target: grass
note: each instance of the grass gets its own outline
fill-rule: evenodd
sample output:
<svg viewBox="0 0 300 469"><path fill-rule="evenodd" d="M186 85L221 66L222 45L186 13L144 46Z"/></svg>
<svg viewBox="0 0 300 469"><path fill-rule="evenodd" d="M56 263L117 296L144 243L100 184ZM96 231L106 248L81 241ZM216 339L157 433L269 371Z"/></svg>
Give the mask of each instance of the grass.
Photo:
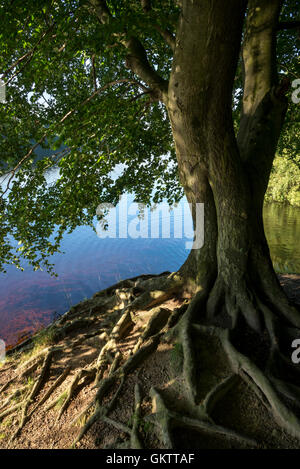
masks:
<svg viewBox="0 0 300 469"><path fill-rule="evenodd" d="M37 334L34 336L33 340L34 344L34 348L44 348L55 343L55 331L54 327L50 327L43 329Z"/></svg>
<svg viewBox="0 0 300 469"><path fill-rule="evenodd" d="M63 392L59 399L55 405L56 410L57 409L60 409L63 405L67 397L67 391Z"/></svg>
<svg viewBox="0 0 300 469"><path fill-rule="evenodd" d="M285 263L273 262L273 266L276 273L284 275L285 274L297 274L299 270L299 267L295 266L290 262Z"/></svg>
<svg viewBox="0 0 300 469"><path fill-rule="evenodd" d="M2 429L4 429L12 425L12 421L13 422L11 417L8 417L2 421L1 424L0 423Z"/></svg>
<svg viewBox="0 0 300 469"><path fill-rule="evenodd" d="M28 387L32 387L32 386L34 383L34 379L32 377L28 377L27 380L26 384Z"/></svg>
<svg viewBox="0 0 300 469"><path fill-rule="evenodd" d="M138 426L140 430L144 432L144 434L150 433L153 429L154 424L153 423L149 421L145 421L142 417L138 418ZM128 426L131 427L133 426L134 420L136 417L136 415L134 411L133 413L129 419L128 422Z"/></svg>
<svg viewBox="0 0 300 469"><path fill-rule="evenodd" d="M32 343L32 347L27 351L23 351L20 356L16 351L16 357L18 357L18 362L20 365L25 362L32 358L40 352L45 348L55 343L55 329L51 326L40 331L33 336Z"/></svg>

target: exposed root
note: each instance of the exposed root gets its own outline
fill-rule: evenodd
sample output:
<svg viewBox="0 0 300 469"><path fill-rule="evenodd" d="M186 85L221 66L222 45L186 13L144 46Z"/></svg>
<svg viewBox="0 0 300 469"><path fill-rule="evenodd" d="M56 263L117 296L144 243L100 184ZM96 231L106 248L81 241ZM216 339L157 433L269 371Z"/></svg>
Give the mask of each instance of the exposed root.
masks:
<svg viewBox="0 0 300 469"><path fill-rule="evenodd" d="M131 429L127 426L108 417L104 415L102 415L101 418L102 421L114 427L122 432L127 433L129 436L131 433Z"/></svg>
<svg viewBox="0 0 300 469"><path fill-rule="evenodd" d="M204 307L207 296L205 292L199 291L190 303L183 317L176 327L179 331L179 335L183 349L184 359L184 365L183 370L184 376L188 385L189 394L191 401L195 404L199 402L198 390L197 361L195 358L194 345L192 341L192 336L191 331L195 312L199 312Z"/></svg>
<svg viewBox="0 0 300 469"><path fill-rule="evenodd" d="M49 398L54 391L62 384L67 377L70 371L70 367L68 366L64 371L57 379L52 385L49 389L45 394L42 399L38 402L32 411L31 410L30 417L37 409L37 408L44 404Z"/></svg>
<svg viewBox="0 0 300 469"><path fill-rule="evenodd" d="M144 331L139 338L133 350L134 354L146 340L150 337L161 331L165 326L167 324L171 314L171 311L165 308L157 307L151 311L152 315Z"/></svg>
<svg viewBox="0 0 300 469"><path fill-rule="evenodd" d="M13 383L16 379L16 377L13 377L13 378L6 382L0 389L0 395L9 387L11 383Z"/></svg>
<svg viewBox="0 0 300 469"><path fill-rule="evenodd" d="M143 449L138 432L141 416L141 391L139 383L135 383L135 408L133 418L133 422L132 429L130 433L130 444L132 449Z"/></svg>
<svg viewBox="0 0 300 469"><path fill-rule="evenodd" d="M174 449L176 445L175 431L186 429L193 434L207 434L211 436L220 436L243 447L257 447L257 442L232 429L216 424L217 419L212 417L221 401L242 379L256 395L278 424L294 437L300 439L300 421L286 402L299 409L300 388L278 375L282 368L296 370L281 350L280 332L286 330L287 322L281 327L282 318L274 313L271 304L267 304L240 281L240 292L232 291L221 279L217 279L210 294L207 290L200 290L190 302L186 301L173 311L161 303L172 296L183 280L174 274L154 277L147 276L124 281L96 295L81 309L76 307L56 322L51 331L54 344L64 338L64 347L74 348L98 336L100 343L89 364L77 371L66 388L59 391L59 395L44 408L46 412L59 404L56 420L57 423L81 390L92 383L97 394L72 421L71 425L81 422L81 427L73 444L77 444L92 427L99 420L127 435L128 439L124 444L134 449L143 449L141 422L149 420L154 423L160 443L165 449ZM164 392L151 386L152 416L142 416L142 402L147 406L147 400L142 401L140 384L136 381L134 392L134 411L132 422L126 425L110 414L116 409L129 375L137 371L156 350L160 344L165 345L175 340L181 344L183 353L182 388L180 398L184 400L184 405L177 405L176 398L171 404ZM12 438L16 438L31 417L65 381L70 373L71 367L68 363L62 374L55 380L38 401L37 398L50 374L52 361L56 352L63 350L63 346L52 346L44 349L18 368L16 374L0 390L5 395L1 405L0 422L7 416L18 412L20 417L19 425ZM214 336L227 355L231 370L226 377L221 372L218 383L213 379L209 390L200 387L198 336ZM267 337L268 357L261 362L243 350L243 344L235 342L242 326L247 332L244 337L251 342L252 334L261 337L262 330ZM16 379L23 379L35 376L32 388L27 384L15 390L8 396L5 392ZM124 352L124 341L129 336L136 339ZM289 326L289 334L297 336L297 328ZM73 333L83 329L79 337ZM22 399L18 403L10 405L16 399Z"/></svg>
<svg viewBox="0 0 300 469"><path fill-rule="evenodd" d="M20 409L23 404L23 402L19 402L21 403L16 404L13 406L7 409L0 414L0 422L6 417L14 413Z"/></svg>
<svg viewBox="0 0 300 469"><path fill-rule="evenodd" d="M6 400L1 404L0 409L1 410L7 406L11 401L17 399L22 396L23 393L27 390L29 385L28 384L20 388L18 388L9 396L8 396Z"/></svg>
<svg viewBox="0 0 300 469"><path fill-rule="evenodd" d="M53 355L55 350L50 348L46 354L43 363L41 372L38 378L29 394L25 399L22 404L22 413L20 423L17 429L13 435L12 440L16 438L19 434L23 427L30 417L27 413L29 406L37 395L42 387L45 381L51 365Z"/></svg>
<svg viewBox="0 0 300 469"><path fill-rule="evenodd" d="M63 413L65 411L69 404L71 400L75 394L79 384L82 378L85 380L84 385L85 385L93 380L95 376L96 370L94 369L82 369L77 372L69 388L68 392L64 401L60 409L59 413L57 417L57 420L59 420Z"/></svg>
<svg viewBox="0 0 300 469"><path fill-rule="evenodd" d="M162 441L166 449L174 449L174 444L172 432L178 428L182 429L187 428L197 431L224 436L224 437L232 440L236 440L241 443L251 447L256 447L257 443L252 439L243 436L231 430L203 420L191 418L169 410L166 405L161 395L157 389L151 388L150 394L152 398L152 402L153 412L156 418L153 421L160 427L161 437Z"/></svg>
<svg viewBox="0 0 300 469"><path fill-rule="evenodd" d="M229 331L221 331L219 335L227 355L231 362L234 369L238 372L242 369L248 374L256 385L263 393L267 399L272 409L272 412L277 422L282 426L293 436L300 438L300 422L293 412L288 409L288 408L279 397L271 383L265 374L247 357L237 351L229 340Z"/></svg>
<svg viewBox="0 0 300 469"><path fill-rule="evenodd" d="M227 377L216 385L206 396L202 404L203 409L207 417L211 414L213 410L216 405L232 388L236 384L238 380L238 376L236 374L232 374Z"/></svg>
<svg viewBox="0 0 300 469"><path fill-rule="evenodd" d="M136 351L133 355L129 357L125 363L112 374L98 384L99 388L93 402L79 415L81 417L86 414L91 407L95 405L95 410L91 417L88 420L80 432L74 443L75 444L79 442L86 433L98 419L102 419L103 416L107 417L108 415L113 409L123 386L127 375L138 368L150 354L155 351L159 343L160 335L155 335L142 347ZM119 387L107 406L101 406L102 401L110 390L119 379L121 379ZM80 419L78 416L75 421Z"/></svg>
<svg viewBox="0 0 300 469"><path fill-rule="evenodd" d="M171 429L172 415L168 410L159 392L153 387L152 387L150 391L150 395L152 399L152 411L156 418L152 420L159 428L161 433L160 438L163 444L166 449L174 449L174 444L173 437Z"/></svg>

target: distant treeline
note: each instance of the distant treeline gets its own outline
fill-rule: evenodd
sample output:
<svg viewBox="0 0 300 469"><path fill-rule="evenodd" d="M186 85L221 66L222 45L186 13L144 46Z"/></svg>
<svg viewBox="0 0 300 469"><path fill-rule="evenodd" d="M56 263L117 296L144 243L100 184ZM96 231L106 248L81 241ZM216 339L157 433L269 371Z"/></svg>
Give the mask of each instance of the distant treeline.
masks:
<svg viewBox="0 0 300 469"><path fill-rule="evenodd" d="M291 205L300 207L300 156L298 160L290 159L285 155L283 156L278 156L275 158L265 200L271 202L289 203Z"/></svg>

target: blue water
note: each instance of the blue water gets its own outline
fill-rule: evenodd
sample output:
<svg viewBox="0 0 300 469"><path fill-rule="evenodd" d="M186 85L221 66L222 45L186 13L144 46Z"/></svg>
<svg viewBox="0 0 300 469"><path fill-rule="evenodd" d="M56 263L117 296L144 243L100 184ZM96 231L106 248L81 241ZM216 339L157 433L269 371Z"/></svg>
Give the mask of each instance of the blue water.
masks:
<svg viewBox="0 0 300 469"><path fill-rule="evenodd" d="M64 253L54 255L51 261L55 264L55 268L58 278L52 277L45 272L35 271L29 266L25 266L25 271L21 272L12 266L8 266L6 274L0 274L0 338L11 344L19 340L21 336L25 335L49 323L57 314L61 314L68 310L71 306L101 290L123 279L145 273L159 273L166 270L176 271L185 260L189 252L186 246L186 242L191 240L191 234L192 225L190 215L186 223L186 231L188 236L181 239L174 238L173 219L171 215L171 223L170 238L162 238L162 228L160 224L160 237L155 239L147 238L100 238L91 227L78 227L73 233L64 235L61 249ZM124 229L124 224L117 219L117 226ZM128 223L136 217L128 216ZM165 218L161 214L160 223ZM149 221L149 236L151 234Z"/></svg>
<svg viewBox="0 0 300 469"><path fill-rule="evenodd" d="M183 264L190 250L186 248L187 236L176 240L172 229L170 239L157 238L117 239L106 238L101 240L92 228L79 227L72 233L64 236L62 247L63 254L57 254L52 258L58 278L50 277L47 273L33 270L28 267L22 272L9 265L6 275L0 274L0 337L10 344L15 343L25 334L29 333L50 322L56 314L62 314L74 304L102 289L122 279L145 273L159 273L166 270L175 271ZM273 259L279 269L288 272L300 272L300 210L273 204L265 207L265 226Z"/></svg>

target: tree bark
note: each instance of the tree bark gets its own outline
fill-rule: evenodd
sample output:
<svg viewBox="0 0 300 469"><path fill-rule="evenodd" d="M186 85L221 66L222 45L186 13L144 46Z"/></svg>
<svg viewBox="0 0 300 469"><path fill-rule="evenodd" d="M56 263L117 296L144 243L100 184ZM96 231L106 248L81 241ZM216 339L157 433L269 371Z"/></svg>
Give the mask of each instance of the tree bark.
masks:
<svg viewBox="0 0 300 469"><path fill-rule="evenodd" d="M224 3L219 1L211 2L184 2L177 32L177 40L168 92L164 99L168 110L176 148L180 179L189 202L194 205L198 202L205 204L205 243L200 252L192 252L181 270L191 280L192 276L199 288L214 281L217 273L217 265L221 259L220 245L226 241L221 235L222 205L226 197L224 192L217 197L217 179L224 180L224 150L231 141L236 152L231 115L231 93L239 50L245 7L245 1L231 2L224 9ZM230 187L227 182L223 190L227 192Z"/></svg>
<svg viewBox="0 0 300 469"><path fill-rule="evenodd" d="M289 304L281 289L273 268L264 231L262 214L264 197L287 106L286 96L281 95L274 64L275 46L274 34L277 29L280 1L263 1L263 11L258 14L256 0L250 1L243 50L245 81L244 105L239 133L236 139L232 118L232 89L239 56L246 5L244 0L223 2L219 0L208 2L183 1L177 33L176 45L168 92L164 94L164 101L168 111L175 143L180 179L189 202L195 206L196 202L205 203L205 244L200 250L192 250L181 270L189 290L213 289L207 304L208 315L217 314L227 301L231 310L241 309L249 325L256 330L262 330L262 320L255 307L255 296L258 295L272 305L276 304L276 310L294 324L299 322L295 314L287 313ZM255 57L258 73L253 68L253 53ZM263 46L257 51L259 41L263 41Z"/></svg>

